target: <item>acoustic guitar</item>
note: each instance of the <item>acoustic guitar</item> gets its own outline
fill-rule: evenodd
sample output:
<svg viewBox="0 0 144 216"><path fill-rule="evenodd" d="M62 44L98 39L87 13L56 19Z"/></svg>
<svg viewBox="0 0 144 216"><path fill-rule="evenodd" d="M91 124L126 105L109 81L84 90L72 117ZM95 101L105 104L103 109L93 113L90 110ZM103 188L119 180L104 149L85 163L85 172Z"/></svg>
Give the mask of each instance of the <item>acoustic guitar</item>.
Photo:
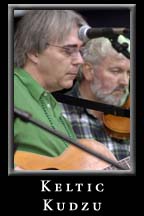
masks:
<svg viewBox="0 0 144 216"><path fill-rule="evenodd" d="M70 145L61 155L54 157L50 157L33 153L29 152L20 151L16 151L14 158L14 161L17 166L23 169L28 170L108 170L117 169L116 167L112 166L111 166L106 162L99 159L85 152L78 148L73 145ZM101 143L91 139L79 139L79 142L84 145L91 149L100 153L111 159L116 161L116 159L112 153L102 144ZM130 169L130 161L129 157L117 162L121 165L126 169Z"/></svg>

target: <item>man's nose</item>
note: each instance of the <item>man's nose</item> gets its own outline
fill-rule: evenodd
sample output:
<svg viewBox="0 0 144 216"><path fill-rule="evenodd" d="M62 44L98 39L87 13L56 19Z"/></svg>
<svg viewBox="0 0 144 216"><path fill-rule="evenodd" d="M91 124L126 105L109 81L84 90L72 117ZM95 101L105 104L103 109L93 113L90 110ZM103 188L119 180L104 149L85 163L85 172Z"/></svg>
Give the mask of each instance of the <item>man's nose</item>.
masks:
<svg viewBox="0 0 144 216"><path fill-rule="evenodd" d="M73 64L84 64L84 60L80 52L77 52L77 53L73 59Z"/></svg>
<svg viewBox="0 0 144 216"><path fill-rule="evenodd" d="M123 86L128 86L129 84L129 74L126 72L122 74L119 80L120 84L125 85Z"/></svg>

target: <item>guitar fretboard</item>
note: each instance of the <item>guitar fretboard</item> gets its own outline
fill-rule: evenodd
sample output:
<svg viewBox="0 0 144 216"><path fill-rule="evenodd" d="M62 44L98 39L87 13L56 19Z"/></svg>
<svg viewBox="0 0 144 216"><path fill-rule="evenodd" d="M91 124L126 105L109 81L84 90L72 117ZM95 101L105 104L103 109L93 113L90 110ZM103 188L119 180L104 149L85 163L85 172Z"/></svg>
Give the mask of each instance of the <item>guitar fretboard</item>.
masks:
<svg viewBox="0 0 144 216"><path fill-rule="evenodd" d="M130 168L130 157L128 157L123 159L119 161L118 160L118 164L125 168L127 170L131 169ZM107 167L103 170L116 170L117 168L117 170L119 169L112 165Z"/></svg>

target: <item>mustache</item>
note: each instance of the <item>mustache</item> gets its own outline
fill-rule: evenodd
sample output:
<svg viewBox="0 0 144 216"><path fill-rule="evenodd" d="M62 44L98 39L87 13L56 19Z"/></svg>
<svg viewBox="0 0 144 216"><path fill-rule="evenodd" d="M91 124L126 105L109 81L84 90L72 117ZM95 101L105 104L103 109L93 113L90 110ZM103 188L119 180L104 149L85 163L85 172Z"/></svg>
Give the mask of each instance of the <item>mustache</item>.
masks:
<svg viewBox="0 0 144 216"><path fill-rule="evenodd" d="M121 91L126 92L128 88L129 87L119 86L117 87L112 90L112 93L116 91Z"/></svg>

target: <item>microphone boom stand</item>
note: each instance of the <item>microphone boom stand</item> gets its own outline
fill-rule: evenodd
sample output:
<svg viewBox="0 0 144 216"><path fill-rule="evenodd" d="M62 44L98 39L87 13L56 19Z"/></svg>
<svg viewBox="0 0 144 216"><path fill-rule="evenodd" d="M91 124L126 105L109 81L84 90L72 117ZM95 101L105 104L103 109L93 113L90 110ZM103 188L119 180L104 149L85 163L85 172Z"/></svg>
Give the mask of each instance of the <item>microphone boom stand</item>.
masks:
<svg viewBox="0 0 144 216"><path fill-rule="evenodd" d="M121 44L117 41L119 34L115 34L115 35L112 36L114 37L109 37L109 38L114 49L116 49L117 52L121 52L126 58L130 59L130 53L127 51L128 45L127 43L123 43Z"/></svg>

